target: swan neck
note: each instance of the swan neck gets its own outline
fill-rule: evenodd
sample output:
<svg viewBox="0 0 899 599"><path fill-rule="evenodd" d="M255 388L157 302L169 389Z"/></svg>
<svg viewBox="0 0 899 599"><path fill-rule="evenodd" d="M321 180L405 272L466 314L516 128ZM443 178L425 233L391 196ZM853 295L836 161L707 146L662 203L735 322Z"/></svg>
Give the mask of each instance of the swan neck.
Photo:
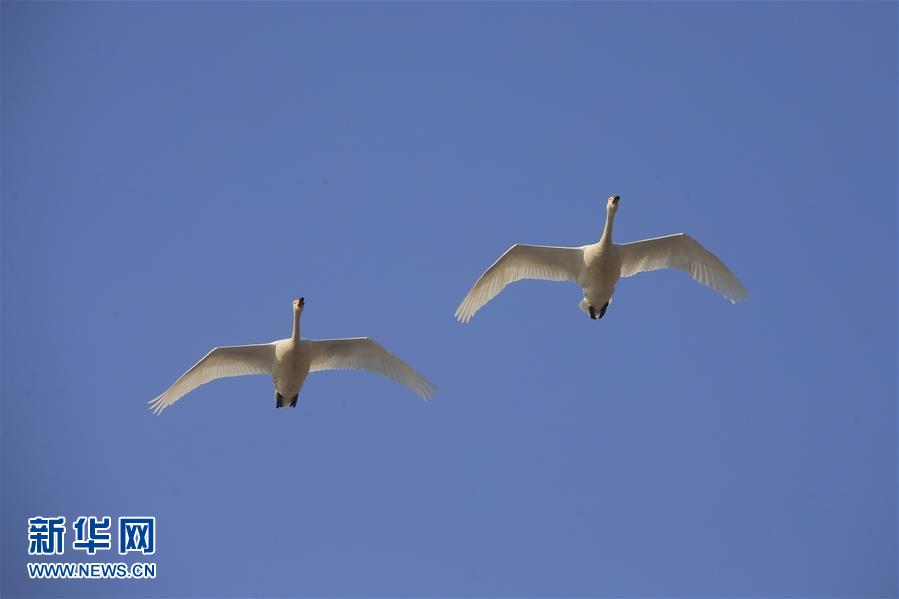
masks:
<svg viewBox="0 0 899 599"><path fill-rule="evenodd" d="M613 224L615 213L614 209L608 208L605 223L600 240L600 244L609 245L612 241L612 236Z"/></svg>
<svg viewBox="0 0 899 599"><path fill-rule="evenodd" d="M299 310L295 310L294 315L292 333L292 338L295 342L300 340L300 314L301 314Z"/></svg>

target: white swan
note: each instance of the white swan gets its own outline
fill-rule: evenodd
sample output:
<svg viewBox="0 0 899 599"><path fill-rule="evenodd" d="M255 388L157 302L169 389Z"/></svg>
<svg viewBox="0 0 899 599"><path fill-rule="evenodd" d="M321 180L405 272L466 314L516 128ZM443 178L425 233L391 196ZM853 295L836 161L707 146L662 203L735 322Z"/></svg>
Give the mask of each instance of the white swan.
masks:
<svg viewBox="0 0 899 599"><path fill-rule="evenodd" d="M276 407L295 407L300 390L309 372L344 369L361 369L378 373L404 384L424 399L429 399L437 389L408 365L370 338L355 338L318 340L300 339L300 318L305 305L303 297L293 301L294 319L292 337L265 344L222 347L215 348L185 373L163 393L148 402L152 411L157 415L187 393L199 386L218 378L258 374L270 374L275 388Z"/></svg>
<svg viewBox="0 0 899 599"><path fill-rule="evenodd" d="M721 261L687 234L681 233L623 244L612 243L612 229L620 196L608 197L606 221L600 240L596 243L578 247L555 247L515 244L483 273L456 310L455 315L460 322L468 322L479 309L498 294L507 284L524 279L535 279L576 282L582 289L584 296L579 307L594 319L603 317L614 293L616 284L620 277L629 277L639 273L665 268L674 268L687 272L697 281L721 293L733 303L746 299L748 293L745 287Z"/></svg>

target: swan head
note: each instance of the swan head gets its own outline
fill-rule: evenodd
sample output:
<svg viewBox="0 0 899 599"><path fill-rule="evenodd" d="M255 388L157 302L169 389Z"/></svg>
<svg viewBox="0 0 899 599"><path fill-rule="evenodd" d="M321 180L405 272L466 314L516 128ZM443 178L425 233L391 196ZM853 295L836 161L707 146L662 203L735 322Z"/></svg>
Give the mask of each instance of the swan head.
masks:
<svg viewBox="0 0 899 599"><path fill-rule="evenodd" d="M609 196L607 203L607 211L613 212L617 210L619 200L621 199L619 195Z"/></svg>
<svg viewBox="0 0 899 599"><path fill-rule="evenodd" d="M294 300L293 303L293 308L295 313L302 313L305 304L303 296L299 298Z"/></svg>

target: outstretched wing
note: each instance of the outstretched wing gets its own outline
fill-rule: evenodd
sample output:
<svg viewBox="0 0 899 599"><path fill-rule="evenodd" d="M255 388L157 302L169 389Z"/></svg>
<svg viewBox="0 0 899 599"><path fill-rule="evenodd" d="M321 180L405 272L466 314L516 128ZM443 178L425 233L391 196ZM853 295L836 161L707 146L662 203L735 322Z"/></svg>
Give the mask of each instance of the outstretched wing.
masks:
<svg viewBox="0 0 899 599"><path fill-rule="evenodd" d="M392 379L408 387L421 397L427 400L436 392L436 387L407 364L370 338L349 338L347 339L303 340L304 345L308 348L311 362L310 372L345 369L357 369L371 371Z"/></svg>
<svg viewBox="0 0 899 599"><path fill-rule="evenodd" d="M506 285L524 279L534 279L556 281L577 281L584 267L583 248L556 247L516 244L509 249L492 265L484 272L462 301L455 313L455 317L461 322L468 322L479 309L501 292Z"/></svg>
<svg viewBox="0 0 899 599"><path fill-rule="evenodd" d="M165 392L148 402L152 411L157 415L184 395L196 388L215 379L238 376L271 373L275 357L274 343L264 344L221 347L215 348L180 377Z"/></svg>
<svg viewBox="0 0 899 599"><path fill-rule="evenodd" d="M744 300L748 297L748 291L724 263L685 232L672 235L644 240L619 245L621 252L621 277L629 277L639 273L666 268L678 269L689 273L693 279L717 291L734 303Z"/></svg>

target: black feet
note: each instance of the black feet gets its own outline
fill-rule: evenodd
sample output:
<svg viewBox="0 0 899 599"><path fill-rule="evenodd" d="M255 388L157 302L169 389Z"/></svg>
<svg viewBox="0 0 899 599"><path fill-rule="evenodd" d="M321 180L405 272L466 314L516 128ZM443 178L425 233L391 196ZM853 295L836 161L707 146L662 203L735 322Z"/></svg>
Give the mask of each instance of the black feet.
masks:
<svg viewBox="0 0 899 599"><path fill-rule="evenodd" d="M285 399L283 395L276 391L275 395L276 403L276 408L289 407L295 408L297 404L298 394L289 399Z"/></svg>
<svg viewBox="0 0 899 599"><path fill-rule="evenodd" d="M275 395L276 403L276 408L289 407L295 408L297 403L298 398L298 394L289 399L285 399L284 396L276 391Z"/></svg>
<svg viewBox="0 0 899 599"><path fill-rule="evenodd" d="M591 319L596 320L597 318L602 319L605 314L610 302L606 302L600 309L598 315L597 314L593 306L588 306L588 308Z"/></svg>

